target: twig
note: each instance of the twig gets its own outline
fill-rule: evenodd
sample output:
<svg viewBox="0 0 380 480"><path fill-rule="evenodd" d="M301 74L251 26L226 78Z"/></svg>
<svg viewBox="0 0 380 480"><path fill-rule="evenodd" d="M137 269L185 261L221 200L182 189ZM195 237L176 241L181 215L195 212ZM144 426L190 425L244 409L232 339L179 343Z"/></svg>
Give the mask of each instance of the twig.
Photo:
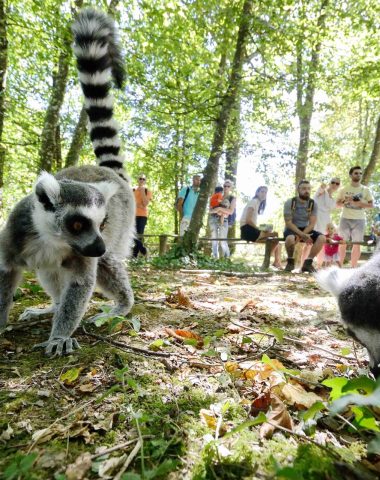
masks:
<svg viewBox="0 0 380 480"><path fill-rule="evenodd" d="M107 449L105 450L92 455L90 460L93 460L99 457L101 457L108 454L125 448L132 444L133 444L137 441L140 441L138 437L128 441ZM144 438L151 438L154 436L152 435L145 435L141 437Z"/></svg>
<svg viewBox="0 0 380 480"><path fill-rule="evenodd" d="M307 343L297 339L291 337L283 336L283 339L289 342L291 342L304 346L304 347L313 348L323 351L331 355L336 357L346 359L347 361L347 356L346 356L332 352L324 348L317 345ZM276 337L272 334L267 333L259 330L253 329L244 325L234 322L230 320L232 324L233 324L240 327L241 328L251 331L253 333L267 336L272 338ZM329 357L323 356L327 359Z"/></svg>
<svg viewBox="0 0 380 480"><path fill-rule="evenodd" d="M67 393L72 397L76 399L78 398L78 395L73 391L72 391L65 386L61 381L57 380L57 382L63 390Z"/></svg>
<svg viewBox="0 0 380 480"><path fill-rule="evenodd" d="M156 352L136 347L131 346L124 343L109 339L105 337L95 334L88 332L83 325L81 327L84 333L89 336L101 341L117 347L123 350L130 351L134 352L134 353L146 356L154 356L164 358L168 358L177 354L173 353Z"/></svg>
<svg viewBox="0 0 380 480"><path fill-rule="evenodd" d="M140 439L139 439L136 444L134 448L129 455L123 465L121 469L114 478L114 480L120 480L122 476L138 453L142 445Z"/></svg>

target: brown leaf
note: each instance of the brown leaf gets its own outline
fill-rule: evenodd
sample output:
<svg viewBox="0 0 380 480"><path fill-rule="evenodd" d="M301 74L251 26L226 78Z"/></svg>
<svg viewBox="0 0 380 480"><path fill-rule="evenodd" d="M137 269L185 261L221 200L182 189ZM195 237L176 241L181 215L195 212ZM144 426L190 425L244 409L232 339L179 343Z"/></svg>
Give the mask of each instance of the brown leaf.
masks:
<svg viewBox="0 0 380 480"><path fill-rule="evenodd" d="M284 403L274 394L271 401L272 411L267 415L267 419L272 423L270 424L266 422L261 425L260 430L260 438L271 438L275 429L277 425L288 429L293 431L293 423L289 413Z"/></svg>
<svg viewBox="0 0 380 480"><path fill-rule="evenodd" d="M263 392L254 399L251 405L250 414L254 416L257 416L261 411L265 412L268 410L271 403L271 397L270 392Z"/></svg>
<svg viewBox="0 0 380 480"><path fill-rule="evenodd" d="M257 308L257 303L259 302L252 300L254 299L251 299L247 301L245 305L241 308L240 312L242 312L246 310L256 310Z"/></svg>
<svg viewBox="0 0 380 480"><path fill-rule="evenodd" d="M183 307L188 308L192 307L192 303L189 297L185 294L181 288L178 288L177 292L169 294L166 299L167 303L172 304Z"/></svg>
<svg viewBox="0 0 380 480"><path fill-rule="evenodd" d="M301 410L310 408L315 402L324 400L321 397L312 392L308 392L299 384L294 384L288 383L283 386L282 391L282 395L287 401L290 405L294 405L297 409Z"/></svg>
<svg viewBox="0 0 380 480"><path fill-rule="evenodd" d="M85 452L78 457L75 462L67 467L65 473L67 480L82 480L86 475L92 464L91 455L89 452Z"/></svg>

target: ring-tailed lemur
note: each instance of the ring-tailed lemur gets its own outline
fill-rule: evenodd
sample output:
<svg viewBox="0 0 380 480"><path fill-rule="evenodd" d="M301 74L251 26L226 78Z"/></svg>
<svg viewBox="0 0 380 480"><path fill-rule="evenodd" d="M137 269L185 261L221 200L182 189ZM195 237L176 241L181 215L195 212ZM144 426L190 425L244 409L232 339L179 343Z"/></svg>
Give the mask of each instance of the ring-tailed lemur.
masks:
<svg viewBox="0 0 380 480"><path fill-rule="evenodd" d="M317 280L321 287L330 292L337 297L343 323L346 327L349 334L367 348L369 354L370 364L370 368L375 377L380 376L380 251L377 251L368 262L359 268L351 269L340 269L336 267L320 271L315 275Z"/></svg>
<svg viewBox="0 0 380 480"><path fill-rule="evenodd" d="M90 123L90 133L99 166L74 167L63 170L54 176L45 172L41 174L35 185L33 193L19 202L11 213L5 227L0 234L0 330L5 329L15 290L24 269L35 269L40 282L52 299L52 307L42 310L30 309L21 314L21 319L29 319L48 312L53 313L53 325L48 341L39 345L46 348L46 354L69 352L78 347L77 341L71 337L81 321L96 283L116 303L111 315L126 315L133 305L133 294L123 260L129 254L134 237L135 205L132 190L123 169L117 125L113 117L113 99L109 92L112 78L119 87L122 83L123 71L114 23L105 15L92 9L82 10L73 26L74 47L85 104Z"/></svg>

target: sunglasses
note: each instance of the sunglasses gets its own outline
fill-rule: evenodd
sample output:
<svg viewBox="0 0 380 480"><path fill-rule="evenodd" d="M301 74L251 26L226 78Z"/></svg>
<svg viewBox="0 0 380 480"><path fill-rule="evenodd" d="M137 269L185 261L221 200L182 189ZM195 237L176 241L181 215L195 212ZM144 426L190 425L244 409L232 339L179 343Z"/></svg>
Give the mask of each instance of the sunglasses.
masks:
<svg viewBox="0 0 380 480"><path fill-rule="evenodd" d="M340 182L331 181L330 183L336 185L338 185L339 187L340 183Z"/></svg>
<svg viewBox="0 0 380 480"><path fill-rule="evenodd" d="M139 180L141 180L145 181L146 179L147 178L140 177Z"/></svg>

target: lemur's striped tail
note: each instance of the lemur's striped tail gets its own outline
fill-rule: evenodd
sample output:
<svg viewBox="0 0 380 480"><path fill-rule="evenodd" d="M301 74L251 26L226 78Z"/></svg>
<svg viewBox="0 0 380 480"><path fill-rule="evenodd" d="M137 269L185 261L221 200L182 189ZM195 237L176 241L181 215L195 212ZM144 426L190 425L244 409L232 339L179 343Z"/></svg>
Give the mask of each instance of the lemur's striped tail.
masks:
<svg viewBox="0 0 380 480"><path fill-rule="evenodd" d="M124 158L120 151L119 125L113 117L113 97L110 93L112 77L117 88L121 88L124 78L124 72L117 32L113 20L104 13L91 9L85 9L80 12L72 27L74 38L74 52L76 56L80 82L85 99L85 107L90 121L90 135L97 160L99 165L109 167L118 170L122 169Z"/></svg>

